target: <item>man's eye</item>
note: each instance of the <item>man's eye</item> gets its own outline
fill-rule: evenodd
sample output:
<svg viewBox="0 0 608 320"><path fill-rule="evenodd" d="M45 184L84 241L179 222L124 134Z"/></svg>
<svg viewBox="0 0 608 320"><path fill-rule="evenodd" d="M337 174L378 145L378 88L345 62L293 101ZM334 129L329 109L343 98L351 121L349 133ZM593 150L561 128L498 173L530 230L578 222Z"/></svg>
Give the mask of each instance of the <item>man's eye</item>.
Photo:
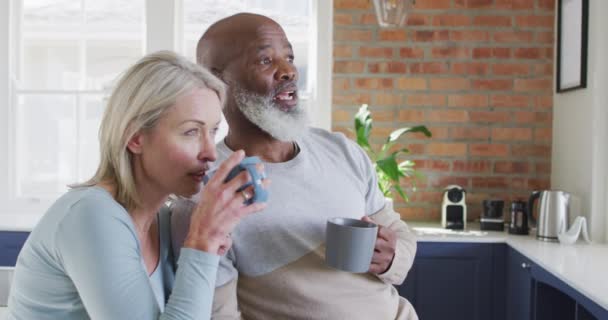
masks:
<svg viewBox="0 0 608 320"><path fill-rule="evenodd" d="M289 55L287 59L290 63L294 63L295 57L293 55Z"/></svg>
<svg viewBox="0 0 608 320"><path fill-rule="evenodd" d="M269 58L262 58L260 62L261 64L266 65L272 63L272 60Z"/></svg>

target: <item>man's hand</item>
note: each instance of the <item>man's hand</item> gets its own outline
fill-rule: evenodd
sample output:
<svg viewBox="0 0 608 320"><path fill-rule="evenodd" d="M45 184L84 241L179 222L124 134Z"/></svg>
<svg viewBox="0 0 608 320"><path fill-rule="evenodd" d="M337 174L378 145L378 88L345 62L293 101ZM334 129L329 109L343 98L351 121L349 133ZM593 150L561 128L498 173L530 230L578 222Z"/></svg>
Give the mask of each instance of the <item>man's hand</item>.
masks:
<svg viewBox="0 0 608 320"><path fill-rule="evenodd" d="M378 225L378 231L375 245L374 252L369 270L370 273L381 274L387 271L391 265L395 254L397 238L396 232L386 227ZM365 216L360 220L371 223L375 222L367 216Z"/></svg>

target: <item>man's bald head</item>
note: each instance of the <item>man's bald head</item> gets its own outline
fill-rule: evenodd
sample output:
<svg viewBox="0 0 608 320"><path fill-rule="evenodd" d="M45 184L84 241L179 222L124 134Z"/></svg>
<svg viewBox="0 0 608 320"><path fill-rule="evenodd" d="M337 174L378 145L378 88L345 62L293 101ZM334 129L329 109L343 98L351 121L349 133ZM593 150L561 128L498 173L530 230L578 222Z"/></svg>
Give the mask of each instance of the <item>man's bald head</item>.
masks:
<svg viewBox="0 0 608 320"><path fill-rule="evenodd" d="M240 13L220 20L211 25L198 41L196 52L197 62L202 65L208 68L217 74L222 72L229 63L242 54L247 44L251 39L255 39L259 29L262 27L272 27L282 29L278 23L271 19L263 15L248 13Z"/></svg>

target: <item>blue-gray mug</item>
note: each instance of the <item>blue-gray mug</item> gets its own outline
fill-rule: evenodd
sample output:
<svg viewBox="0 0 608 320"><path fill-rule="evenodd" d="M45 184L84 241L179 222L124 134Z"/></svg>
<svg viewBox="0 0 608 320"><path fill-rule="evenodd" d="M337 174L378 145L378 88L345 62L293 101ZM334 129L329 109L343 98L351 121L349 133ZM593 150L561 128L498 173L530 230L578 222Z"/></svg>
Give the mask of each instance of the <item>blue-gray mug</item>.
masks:
<svg viewBox="0 0 608 320"><path fill-rule="evenodd" d="M236 166L232 169L224 181L227 182L235 177L242 171L248 171L249 175L251 176L252 180L240 187L236 192L240 192L246 188L252 185L254 189L254 193L251 198L244 202L248 205L257 202L266 202L268 198L268 194L267 190L262 187L262 180L266 177L256 169L256 164L261 163L260 157L255 156L245 158Z"/></svg>
<svg viewBox="0 0 608 320"><path fill-rule="evenodd" d="M347 218L332 218L327 220L326 233L326 264L333 268L345 271L357 273L363 273L368 271L370 266L374 251L378 228L376 224L355 219Z"/></svg>

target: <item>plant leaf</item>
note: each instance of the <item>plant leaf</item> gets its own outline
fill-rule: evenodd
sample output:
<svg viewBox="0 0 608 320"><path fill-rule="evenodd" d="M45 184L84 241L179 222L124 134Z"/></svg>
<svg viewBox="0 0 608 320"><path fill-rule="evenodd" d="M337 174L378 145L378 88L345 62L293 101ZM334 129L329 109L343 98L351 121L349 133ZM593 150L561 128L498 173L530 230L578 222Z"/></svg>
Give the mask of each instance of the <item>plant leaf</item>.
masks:
<svg viewBox="0 0 608 320"><path fill-rule="evenodd" d="M377 161L377 166L391 181L397 182L402 175L397 164L394 154L393 154L385 158Z"/></svg>
<svg viewBox="0 0 608 320"><path fill-rule="evenodd" d="M411 132L420 132L424 133L426 137L431 137L432 135L430 131L423 125L419 126L402 128L395 130L391 133L387 139L387 143L396 141L400 136L406 133Z"/></svg>
<svg viewBox="0 0 608 320"><path fill-rule="evenodd" d="M420 132L424 133L427 138L433 136L426 126L422 125L423 126L407 127L401 128L393 131L387 138L385 143L382 147L381 154L382 154L391 148L398 139L404 134L410 132Z"/></svg>
<svg viewBox="0 0 608 320"><path fill-rule="evenodd" d="M394 185L394 189L397 191L400 196L405 202L409 202L409 198L405 193L401 187L401 186L397 184L398 185Z"/></svg>
<svg viewBox="0 0 608 320"><path fill-rule="evenodd" d="M363 104L359 109L355 116L354 121L355 128L356 132L357 142L358 144L369 152L371 151L371 147L369 143L369 137L372 126L372 119L367 104Z"/></svg>

